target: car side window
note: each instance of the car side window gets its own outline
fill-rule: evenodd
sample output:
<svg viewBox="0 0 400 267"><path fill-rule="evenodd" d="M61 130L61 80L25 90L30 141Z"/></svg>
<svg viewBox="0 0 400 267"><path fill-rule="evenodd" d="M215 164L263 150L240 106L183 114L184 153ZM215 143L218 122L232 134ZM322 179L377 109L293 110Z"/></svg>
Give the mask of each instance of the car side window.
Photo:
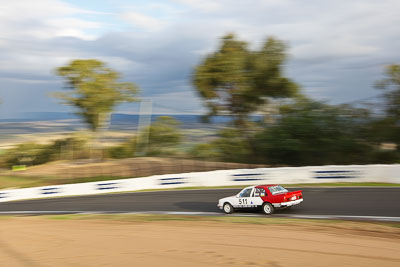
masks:
<svg viewBox="0 0 400 267"><path fill-rule="evenodd" d="M254 195L254 197L263 197L267 195L265 189L263 188L255 188Z"/></svg>
<svg viewBox="0 0 400 267"><path fill-rule="evenodd" d="M252 189L253 188L250 188L243 190L240 195L240 197L250 197L250 196Z"/></svg>

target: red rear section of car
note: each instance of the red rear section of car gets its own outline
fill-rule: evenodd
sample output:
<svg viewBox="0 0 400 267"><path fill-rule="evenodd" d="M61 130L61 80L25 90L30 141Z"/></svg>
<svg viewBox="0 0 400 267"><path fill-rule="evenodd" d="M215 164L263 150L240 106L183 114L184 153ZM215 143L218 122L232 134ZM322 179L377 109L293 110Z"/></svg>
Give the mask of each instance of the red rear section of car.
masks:
<svg viewBox="0 0 400 267"><path fill-rule="evenodd" d="M262 196L261 198L262 198L264 202L277 203L279 203L293 201L303 198L301 190L283 193L273 195L269 190L269 187L274 186L276 185L261 185L263 186L258 186L256 187L263 188L264 188L267 194L266 196Z"/></svg>
<svg viewBox="0 0 400 267"><path fill-rule="evenodd" d="M284 194L284 202L298 200L296 199L301 199L302 197L302 192L301 190L297 190L299 191L288 192Z"/></svg>

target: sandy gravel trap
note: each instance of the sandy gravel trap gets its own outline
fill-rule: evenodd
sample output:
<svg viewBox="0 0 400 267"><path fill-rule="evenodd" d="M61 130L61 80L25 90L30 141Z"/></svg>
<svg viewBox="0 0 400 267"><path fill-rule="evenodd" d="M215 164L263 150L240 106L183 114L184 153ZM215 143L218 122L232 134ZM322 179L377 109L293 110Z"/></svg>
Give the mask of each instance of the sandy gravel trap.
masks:
<svg viewBox="0 0 400 267"><path fill-rule="evenodd" d="M294 222L282 224L268 224L262 225L242 223L203 221L173 221L169 220L155 221L128 221L102 218L77 220L56 220L43 217L9 217L0 219L0 266L179 266L350 266L400 266L400 228L368 224L327 222L326 224L309 222Z"/></svg>

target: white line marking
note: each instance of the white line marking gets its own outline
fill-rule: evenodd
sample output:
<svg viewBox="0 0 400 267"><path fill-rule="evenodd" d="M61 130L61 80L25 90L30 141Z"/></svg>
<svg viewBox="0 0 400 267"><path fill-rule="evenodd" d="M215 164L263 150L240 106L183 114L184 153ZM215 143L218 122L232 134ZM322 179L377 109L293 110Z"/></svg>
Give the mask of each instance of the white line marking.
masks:
<svg viewBox="0 0 400 267"><path fill-rule="evenodd" d="M194 212L172 211L1 211L0 215L10 215L17 214L15 215L34 214L98 214L155 214L178 215L187 215L220 216L243 217L255 217L274 218L285 217L289 218L306 219L328 219L351 220L362 220L385 221L400 222L400 217L378 216L359 216L337 215L312 215L290 214L277 214L270 216L259 214L236 213L228 215L220 212Z"/></svg>
<svg viewBox="0 0 400 267"><path fill-rule="evenodd" d="M309 215L286 214L282 215L278 215L281 217L300 218L311 219L331 219L352 220L367 220L386 221L399 221L400 223L400 217L379 216L359 216L339 215Z"/></svg>

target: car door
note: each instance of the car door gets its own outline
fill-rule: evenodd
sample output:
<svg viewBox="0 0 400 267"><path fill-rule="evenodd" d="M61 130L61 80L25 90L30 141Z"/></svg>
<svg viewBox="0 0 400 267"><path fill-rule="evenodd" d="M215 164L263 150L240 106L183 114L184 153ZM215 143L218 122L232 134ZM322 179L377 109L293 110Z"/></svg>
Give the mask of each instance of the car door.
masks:
<svg viewBox="0 0 400 267"><path fill-rule="evenodd" d="M263 197L267 196L267 194L264 188L259 188L255 187L252 193L251 198L251 205L258 206L256 207L262 206L264 202L262 198Z"/></svg>
<svg viewBox="0 0 400 267"><path fill-rule="evenodd" d="M235 203L233 203L233 206L236 208L249 208L254 206L257 204L254 204L254 199L253 195L254 187L249 187L244 189L236 196Z"/></svg>

